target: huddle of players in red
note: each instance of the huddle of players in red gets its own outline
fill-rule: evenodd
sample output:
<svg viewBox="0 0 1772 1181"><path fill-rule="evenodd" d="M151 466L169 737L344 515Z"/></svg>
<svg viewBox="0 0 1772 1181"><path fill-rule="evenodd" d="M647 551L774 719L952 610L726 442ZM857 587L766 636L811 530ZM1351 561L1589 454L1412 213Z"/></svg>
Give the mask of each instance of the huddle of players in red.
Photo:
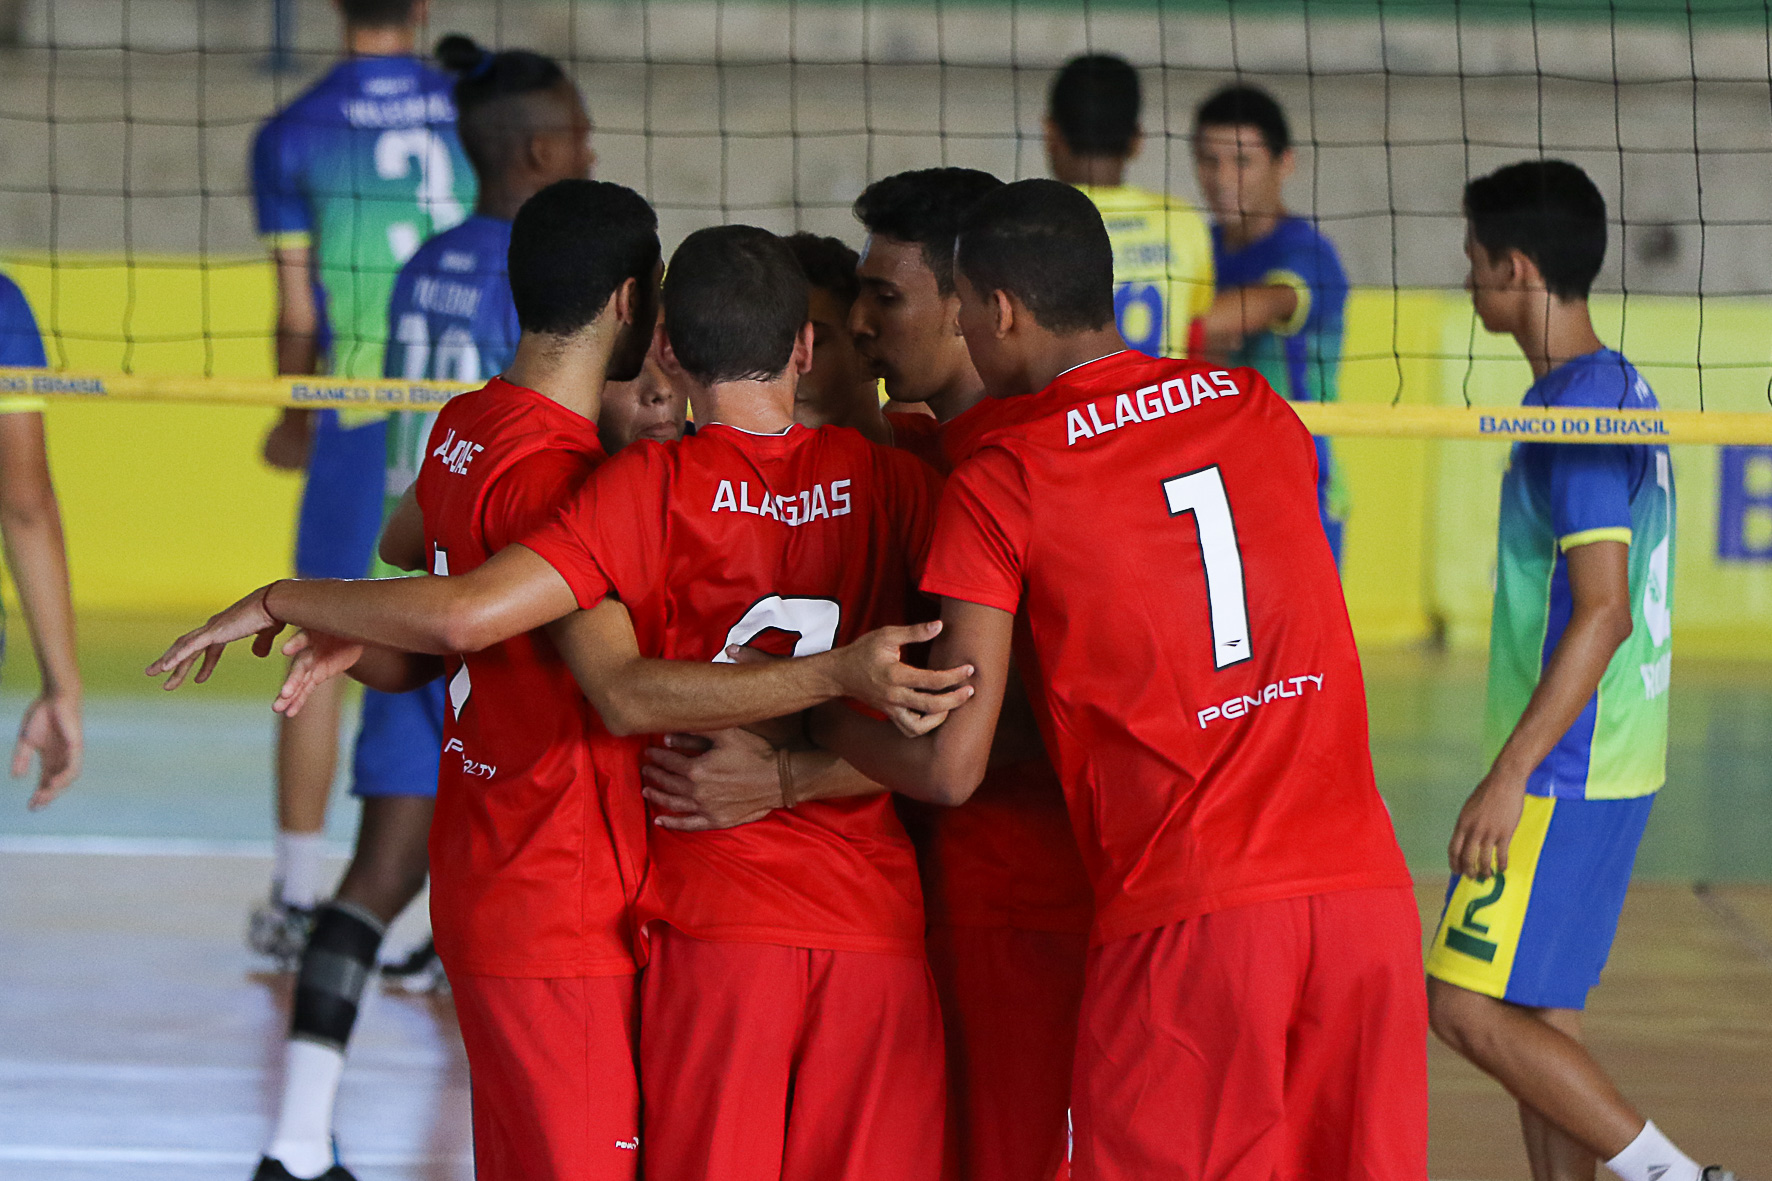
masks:
<svg viewBox="0 0 1772 1181"><path fill-rule="evenodd" d="M985 192L959 219L952 262L959 330L988 397L941 428L938 467L845 427L796 425L794 387L814 355L805 274L784 241L747 226L691 234L659 281L656 221L636 193L603 182L562 181L525 204L513 228L511 286L524 336L510 370L441 411L415 492L436 579L273 583L181 639L156 666L179 679L234 638L306 628L287 702L333 671L396 689L445 667L450 708L431 853L435 939L454 988L474 1082L476 1170L482 1178L887 1179L1080 1177L1426 1177L1426 1064L1419 925L1403 859L1372 777L1361 674L1333 560L1318 519L1315 446L1288 405L1256 373L1132 353L1114 330L1111 245L1093 204L1070 186L1032 179ZM715 831L676 831L650 822L642 796L643 735L757 726L769 737L781 794L759 820ZM691 385L697 433L604 457L594 428L601 381L632 378L648 346ZM791 755L815 744L847 762L799 779ZM928 654L899 663L899 648L935 635Z"/></svg>

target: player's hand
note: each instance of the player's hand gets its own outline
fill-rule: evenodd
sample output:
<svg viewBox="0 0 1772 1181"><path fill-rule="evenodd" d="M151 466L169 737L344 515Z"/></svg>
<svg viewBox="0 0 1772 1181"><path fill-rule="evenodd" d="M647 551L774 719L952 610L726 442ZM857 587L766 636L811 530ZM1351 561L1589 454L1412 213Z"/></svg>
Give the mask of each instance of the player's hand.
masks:
<svg viewBox="0 0 1772 1181"><path fill-rule="evenodd" d="M1507 870L1509 845L1523 814L1525 781L1491 772L1475 789L1460 812L1449 846L1449 863L1453 872L1479 880L1486 880L1494 873Z"/></svg>
<svg viewBox="0 0 1772 1181"><path fill-rule="evenodd" d="M933 728L951 711L973 696L975 689L968 682L976 670L969 665L946 670L925 670L902 662L902 648L932 640L942 628L939 620L925 623L880 628L831 653L843 695L857 700L890 717L901 731L912 738Z"/></svg>
<svg viewBox="0 0 1772 1181"><path fill-rule="evenodd" d="M300 471L306 468L312 442L311 418L305 414L294 415L285 413L267 434L262 447L263 459L274 468L287 471Z"/></svg>
<svg viewBox="0 0 1772 1181"><path fill-rule="evenodd" d="M39 780L27 806L33 811L46 806L80 776L83 762L82 696L77 692L45 692L28 707L22 719L12 761L12 774L15 779L24 777L29 772L32 755L36 754L39 764Z"/></svg>
<svg viewBox="0 0 1772 1181"><path fill-rule="evenodd" d="M648 747L642 771L644 797L661 811L653 820L659 827L686 832L712 831L754 822L783 806L776 747L761 736L735 728L706 735L667 735L664 747Z"/></svg>
<svg viewBox="0 0 1772 1181"><path fill-rule="evenodd" d="M177 639L158 660L148 666L145 673L151 677L169 674L163 688L169 691L181 687L201 657L195 680L204 683L212 673L228 643L250 636L254 636L253 653L261 657L269 656L277 635L285 625L271 616L265 605L272 583L253 592L222 612L213 616L203 625Z"/></svg>
<svg viewBox="0 0 1772 1181"><path fill-rule="evenodd" d="M297 716L314 690L327 681L348 672L364 653L365 645L327 634L303 629L292 636L282 647L282 653L293 658L289 671L273 705L274 710L289 717Z"/></svg>

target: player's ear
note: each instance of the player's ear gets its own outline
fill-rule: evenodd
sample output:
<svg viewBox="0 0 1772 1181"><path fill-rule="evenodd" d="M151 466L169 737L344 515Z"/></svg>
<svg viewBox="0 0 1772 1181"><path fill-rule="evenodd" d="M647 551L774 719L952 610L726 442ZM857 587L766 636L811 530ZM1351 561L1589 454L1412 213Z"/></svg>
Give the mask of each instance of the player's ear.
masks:
<svg viewBox="0 0 1772 1181"><path fill-rule="evenodd" d="M1283 182L1291 176L1296 165L1296 156L1294 150L1288 146L1280 155L1277 161L1278 178Z"/></svg>
<svg viewBox="0 0 1772 1181"><path fill-rule="evenodd" d="M999 289L991 292L990 297L995 313L995 335L999 340L1006 337L1017 327L1017 314L1025 310L1019 308L1011 296L1005 291Z"/></svg>
<svg viewBox="0 0 1772 1181"><path fill-rule="evenodd" d="M1144 144L1144 135L1141 128L1134 130L1125 154L1125 160L1130 161L1139 155Z"/></svg>
<svg viewBox="0 0 1772 1181"><path fill-rule="evenodd" d="M658 359L660 367L672 378L682 378L688 375L675 355L661 317L654 330L654 338L653 347Z"/></svg>
<svg viewBox="0 0 1772 1181"><path fill-rule="evenodd" d="M615 320L622 325L633 325L636 321L636 303L639 293L637 279L630 277L622 281L610 298L610 304Z"/></svg>
<svg viewBox="0 0 1772 1181"><path fill-rule="evenodd" d="M809 320L801 325L788 364L799 375L807 374L812 366L815 331L813 323Z"/></svg>

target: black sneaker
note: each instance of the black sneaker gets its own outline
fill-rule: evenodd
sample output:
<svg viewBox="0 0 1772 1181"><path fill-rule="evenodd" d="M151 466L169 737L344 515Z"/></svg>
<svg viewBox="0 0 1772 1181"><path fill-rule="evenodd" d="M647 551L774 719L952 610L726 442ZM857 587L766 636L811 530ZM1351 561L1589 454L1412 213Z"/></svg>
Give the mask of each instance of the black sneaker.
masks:
<svg viewBox="0 0 1772 1181"><path fill-rule="evenodd" d="M379 968L386 990L417 995L439 995L449 993L449 984L434 945L434 940L429 939L400 960L380 964Z"/></svg>
<svg viewBox="0 0 1772 1181"><path fill-rule="evenodd" d="M266 902L255 907L250 914L247 942L252 951L276 960L281 971L295 971L315 922L317 909L292 906L274 896Z"/></svg>
<svg viewBox="0 0 1772 1181"><path fill-rule="evenodd" d="M1700 1176L1700 1181L1740 1181L1735 1173L1720 1166L1713 1165L1703 1167Z"/></svg>
<svg viewBox="0 0 1772 1181"><path fill-rule="evenodd" d="M294 1177L280 1161L265 1155L261 1159L251 1181L303 1181ZM335 1162L331 1167L312 1181L356 1181L355 1177L340 1164Z"/></svg>

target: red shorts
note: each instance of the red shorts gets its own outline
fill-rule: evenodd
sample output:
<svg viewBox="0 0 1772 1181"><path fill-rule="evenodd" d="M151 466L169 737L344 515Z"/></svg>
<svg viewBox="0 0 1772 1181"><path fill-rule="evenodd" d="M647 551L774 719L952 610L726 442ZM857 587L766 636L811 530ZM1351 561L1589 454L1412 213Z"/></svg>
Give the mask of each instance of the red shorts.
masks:
<svg viewBox="0 0 1772 1181"><path fill-rule="evenodd" d="M928 931L928 953L942 1005L948 1055L948 1177L975 1181L1052 1181L1064 1158L1073 1061L1088 942L1087 935L1009 929L936 926Z"/></svg>
<svg viewBox="0 0 1772 1181"><path fill-rule="evenodd" d="M481 1181L632 1181L638 1173L640 1116L635 1060L635 979L632 975L541 979L457 975L450 980L468 1059L472 1088L475 1177Z"/></svg>
<svg viewBox="0 0 1772 1181"><path fill-rule="evenodd" d="M1234 908L1112 941L1091 951L1076 1066L1072 1171L1077 1181L1164 1178L1217 1181L1425 1181L1427 1133L1426 1007L1418 911L1410 889L1397 887L1332 893Z"/></svg>
<svg viewBox="0 0 1772 1181"><path fill-rule="evenodd" d="M643 979L641 1055L645 1100L646 1170L649 1181L938 1181L943 1129L943 1059L939 1006L923 958L699 940L663 925L654 927L651 960Z"/></svg>

